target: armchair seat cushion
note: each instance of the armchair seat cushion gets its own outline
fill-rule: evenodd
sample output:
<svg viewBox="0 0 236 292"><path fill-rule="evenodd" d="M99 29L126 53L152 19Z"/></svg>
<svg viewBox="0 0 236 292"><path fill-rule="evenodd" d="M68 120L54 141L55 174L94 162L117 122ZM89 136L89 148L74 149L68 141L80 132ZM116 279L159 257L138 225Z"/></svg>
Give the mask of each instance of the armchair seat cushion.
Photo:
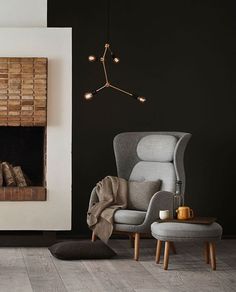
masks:
<svg viewBox="0 0 236 292"><path fill-rule="evenodd" d="M145 218L146 214L147 213L143 211L131 210L117 210L114 215L114 223L121 224L135 225L139 225L142 224Z"/></svg>

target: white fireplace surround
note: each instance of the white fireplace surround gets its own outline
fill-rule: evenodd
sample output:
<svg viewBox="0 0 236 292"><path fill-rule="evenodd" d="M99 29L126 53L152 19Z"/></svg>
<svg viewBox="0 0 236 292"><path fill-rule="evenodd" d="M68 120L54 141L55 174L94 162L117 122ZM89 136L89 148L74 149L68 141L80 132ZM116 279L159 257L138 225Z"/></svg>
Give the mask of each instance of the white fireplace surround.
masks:
<svg viewBox="0 0 236 292"><path fill-rule="evenodd" d="M47 165L46 170L47 192L47 200L42 202L0 202L0 230L71 230L71 165L72 99L72 67L71 28L0 28L0 57L48 57L48 106L47 113L48 117L47 124Z"/></svg>
<svg viewBox="0 0 236 292"><path fill-rule="evenodd" d="M47 27L47 0L0 0L0 27Z"/></svg>

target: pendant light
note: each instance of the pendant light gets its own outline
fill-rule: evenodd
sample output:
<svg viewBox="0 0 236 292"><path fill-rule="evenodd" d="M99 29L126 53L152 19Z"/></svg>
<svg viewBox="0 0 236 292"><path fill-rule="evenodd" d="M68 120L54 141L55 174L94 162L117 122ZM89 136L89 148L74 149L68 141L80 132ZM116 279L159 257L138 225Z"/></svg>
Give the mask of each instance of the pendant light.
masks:
<svg viewBox="0 0 236 292"><path fill-rule="evenodd" d="M110 88L130 96L142 103L146 102L146 98L137 94L129 92L123 89L112 84L109 80L109 78L106 66L106 59L108 55L109 54L115 64L119 63L121 61L120 60L111 49L110 40L110 6L111 0L107 0L107 42L105 43L103 55L99 58L94 55L90 55L88 58L88 62L93 62L100 61L102 65L105 80L105 84L95 90L90 92L86 92L83 97L87 100L91 100L94 96L96 94L102 90L106 88Z"/></svg>

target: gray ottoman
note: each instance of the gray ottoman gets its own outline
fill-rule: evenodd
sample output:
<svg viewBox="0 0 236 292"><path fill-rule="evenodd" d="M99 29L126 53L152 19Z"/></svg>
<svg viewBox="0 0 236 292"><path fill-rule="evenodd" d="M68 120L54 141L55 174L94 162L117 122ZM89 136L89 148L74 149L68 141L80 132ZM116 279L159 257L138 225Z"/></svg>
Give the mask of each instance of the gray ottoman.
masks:
<svg viewBox="0 0 236 292"><path fill-rule="evenodd" d="M216 270L215 242L221 239L222 233L222 228L219 224L215 222L209 225L184 223L166 222L161 223L155 222L151 225L151 230L153 237L157 239L156 259L156 263L159 263L160 260L161 246L163 240L165 242L164 261L164 269L167 270L168 268L169 255L169 251L171 244L176 241L182 241L180 242L189 241L194 241L198 242L201 241L205 243L205 253L206 263L211 263L212 270Z"/></svg>

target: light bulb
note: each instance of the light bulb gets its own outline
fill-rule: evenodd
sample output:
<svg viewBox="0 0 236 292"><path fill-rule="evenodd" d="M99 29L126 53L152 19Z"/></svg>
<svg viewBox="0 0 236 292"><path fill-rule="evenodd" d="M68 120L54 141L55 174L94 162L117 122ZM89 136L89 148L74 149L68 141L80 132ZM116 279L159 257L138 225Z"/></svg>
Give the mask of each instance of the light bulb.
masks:
<svg viewBox="0 0 236 292"><path fill-rule="evenodd" d="M146 98L142 96L138 96L137 99L142 103L144 103L146 100Z"/></svg>
<svg viewBox="0 0 236 292"><path fill-rule="evenodd" d="M92 99L93 95L92 92L87 92L84 94L84 98L87 100L88 100Z"/></svg>
<svg viewBox="0 0 236 292"><path fill-rule="evenodd" d="M91 54L88 58L89 62L95 62L96 60L96 56L92 55Z"/></svg>
<svg viewBox="0 0 236 292"><path fill-rule="evenodd" d="M117 57L115 57L114 60L115 63L119 63L120 61L121 60Z"/></svg>
<svg viewBox="0 0 236 292"><path fill-rule="evenodd" d="M113 52L111 55L113 60L115 63L119 63L120 61L120 60Z"/></svg>

